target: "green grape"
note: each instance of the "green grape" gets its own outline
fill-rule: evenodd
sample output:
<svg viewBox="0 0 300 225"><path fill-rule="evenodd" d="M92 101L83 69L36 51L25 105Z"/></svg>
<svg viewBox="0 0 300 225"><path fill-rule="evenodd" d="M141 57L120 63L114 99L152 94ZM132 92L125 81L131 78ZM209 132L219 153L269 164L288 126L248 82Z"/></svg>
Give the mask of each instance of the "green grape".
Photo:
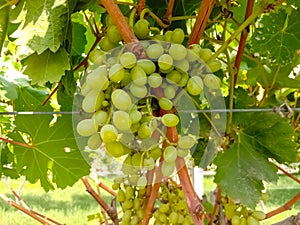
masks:
<svg viewBox="0 0 300 225"><path fill-rule="evenodd" d="M203 88L203 82L201 78L197 76L194 76L190 78L187 83L187 90L189 94L194 95L198 95L202 92Z"/></svg>
<svg viewBox="0 0 300 225"><path fill-rule="evenodd" d="M108 153L112 156L116 158L120 157L128 153L127 150L126 152L123 146L120 142L107 142L106 144L105 142L105 147Z"/></svg>
<svg viewBox="0 0 300 225"><path fill-rule="evenodd" d="M178 144L177 146L182 149L191 149L196 143L196 139L194 137L188 136L181 136L180 138L179 136Z"/></svg>
<svg viewBox="0 0 300 225"><path fill-rule="evenodd" d="M133 29L136 36L140 39L146 39L148 37L150 29L150 25L148 21L144 19L141 19L135 23Z"/></svg>
<svg viewBox="0 0 300 225"><path fill-rule="evenodd" d="M135 173L135 170L133 166L132 165L131 160L131 156L128 155L123 162L122 168L121 169L124 174L131 175Z"/></svg>
<svg viewBox="0 0 300 225"><path fill-rule="evenodd" d="M194 62L199 59L199 55L189 47L189 49L187 51L186 59L190 62ZM198 46L200 45L194 44L192 45L196 45Z"/></svg>
<svg viewBox="0 0 300 225"><path fill-rule="evenodd" d="M154 223L154 225L164 225L164 223L159 220L156 220Z"/></svg>
<svg viewBox="0 0 300 225"><path fill-rule="evenodd" d="M124 87L131 83L132 82L131 78L131 74L130 73L128 70L125 70L124 77L121 82L122 86L124 86Z"/></svg>
<svg viewBox="0 0 300 225"><path fill-rule="evenodd" d="M181 73L181 79L178 83L179 86L182 87L186 86L187 83L189 79L189 75L186 73Z"/></svg>
<svg viewBox="0 0 300 225"><path fill-rule="evenodd" d="M259 225L259 221L252 216L248 216L250 217L247 217L247 225Z"/></svg>
<svg viewBox="0 0 300 225"><path fill-rule="evenodd" d="M111 100L113 104L116 108L124 111L129 110L132 104L132 101L130 96L124 90L120 89L116 89L112 92L111 96Z"/></svg>
<svg viewBox="0 0 300 225"><path fill-rule="evenodd" d="M137 61L135 54L134 54L131 52L127 52L123 53L120 57L120 64L125 68L130 69L136 65Z"/></svg>
<svg viewBox="0 0 300 225"><path fill-rule="evenodd" d="M239 225L240 223L240 216L236 215L234 215L231 219L231 221L232 225Z"/></svg>
<svg viewBox="0 0 300 225"><path fill-rule="evenodd" d="M162 213L160 213L159 216L159 220L165 224L167 223L168 219L167 215Z"/></svg>
<svg viewBox="0 0 300 225"><path fill-rule="evenodd" d="M145 187L147 184L147 180L146 176L141 176L137 182L137 186L140 187Z"/></svg>
<svg viewBox="0 0 300 225"><path fill-rule="evenodd" d="M139 86L133 83L130 86L130 91L132 94L134 96L141 99L142 98L146 97L147 93L148 92L147 87L143 86Z"/></svg>
<svg viewBox="0 0 300 225"><path fill-rule="evenodd" d="M129 117L132 123L133 124L137 123L141 120L142 116L141 112L137 110L131 110L129 113Z"/></svg>
<svg viewBox="0 0 300 225"><path fill-rule="evenodd" d="M149 75L155 72L156 68L156 65L151 60L145 59L141 59L137 61L137 65L141 67L145 72L145 73Z"/></svg>
<svg viewBox="0 0 300 225"><path fill-rule="evenodd" d="M185 157L189 154L189 149L179 149L181 148L177 149L177 156L180 157L184 158Z"/></svg>
<svg viewBox="0 0 300 225"><path fill-rule="evenodd" d="M125 197L126 199L130 199L134 197L134 190L131 186L127 186L125 189Z"/></svg>
<svg viewBox="0 0 300 225"><path fill-rule="evenodd" d="M181 28L177 28L175 29L174 29L171 36L171 40L170 41L174 43L181 44L183 42L184 38L184 32Z"/></svg>
<svg viewBox="0 0 300 225"><path fill-rule="evenodd" d="M163 56L164 50L164 49L161 44L156 43L158 44L153 44L149 45L147 49L146 48L146 53L149 58L152 59L158 59L162 54Z"/></svg>
<svg viewBox="0 0 300 225"><path fill-rule="evenodd" d="M159 87L162 83L162 79L161 75L157 73L155 73L151 74L148 78L148 83L150 87L155 88Z"/></svg>
<svg viewBox="0 0 300 225"><path fill-rule="evenodd" d="M100 48L104 51L108 51L116 47L117 46L113 43L109 41L108 37L104 36L105 37L102 37L99 43Z"/></svg>
<svg viewBox="0 0 300 225"><path fill-rule="evenodd" d="M175 127L179 122L179 117L178 119L177 115L170 113L168 113L162 116L162 121L163 125L167 126L168 127Z"/></svg>
<svg viewBox="0 0 300 225"><path fill-rule="evenodd" d="M171 110L173 108L173 104L172 101L168 100L170 99L164 98L160 98L159 101L159 106L164 110Z"/></svg>
<svg viewBox="0 0 300 225"><path fill-rule="evenodd" d="M144 212L143 208L140 207L140 208L136 210L136 214L139 219L142 220L144 217Z"/></svg>
<svg viewBox="0 0 300 225"><path fill-rule="evenodd" d="M231 201L228 203L224 204L225 216L229 219L231 219L236 213L236 209L237 207L235 203Z"/></svg>
<svg viewBox="0 0 300 225"><path fill-rule="evenodd" d="M112 25L107 28L106 35L105 35L111 43L115 44L119 43L122 39L122 37L119 32L118 29L115 25Z"/></svg>
<svg viewBox="0 0 300 225"><path fill-rule="evenodd" d="M115 142L117 138L118 134L117 130L113 125L109 124L105 124L101 129L100 132L100 136L102 140L105 144L111 142Z"/></svg>
<svg viewBox="0 0 300 225"><path fill-rule="evenodd" d="M174 211L170 213L169 218L169 222L172 224L176 224L178 220L178 213Z"/></svg>
<svg viewBox="0 0 300 225"><path fill-rule="evenodd" d="M107 77L107 75L108 75L106 66L100 66L91 73L88 74L86 78L86 82L91 88L101 90L105 90L109 85L109 81Z"/></svg>
<svg viewBox="0 0 300 225"><path fill-rule="evenodd" d="M162 172L162 174L165 176L169 176L174 172L175 168L175 162L171 162L163 161L162 164L162 168L161 166Z"/></svg>
<svg viewBox="0 0 300 225"><path fill-rule="evenodd" d="M131 220L130 223L132 225L138 225L139 223L139 217L138 219L137 215L133 215Z"/></svg>
<svg viewBox="0 0 300 225"><path fill-rule="evenodd" d="M173 58L168 54L165 54L161 55L158 59L158 64L160 69L164 71L166 71L172 68L173 66Z"/></svg>
<svg viewBox="0 0 300 225"><path fill-rule="evenodd" d="M100 110L98 111L97 111L93 114L92 118L95 122L96 124L101 125L105 123L106 123L106 122L108 118L108 113L106 111Z"/></svg>
<svg viewBox="0 0 300 225"><path fill-rule="evenodd" d="M163 89L164 93L164 96L169 99L173 99L175 97L176 93L176 89L173 85L169 85Z"/></svg>
<svg viewBox="0 0 300 225"><path fill-rule="evenodd" d="M171 145L169 146L168 146L164 149L163 153L164 159L166 162L174 162L176 160L177 156L177 151L175 147Z"/></svg>
<svg viewBox="0 0 300 225"><path fill-rule="evenodd" d="M81 89L81 94L84 96L86 96L92 89L89 85L88 86L86 82L82 84Z"/></svg>
<svg viewBox="0 0 300 225"><path fill-rule="evenodd" d="M141 86L145 85L147 81L147 77L145 71L139 66L138 65L134 66L131 70L131 78L134 83L135 84L139 86Z"/></svg>
<svg viewBox="0 0 300 225"><path fill-rule="evenodd" d="M171 42L171 38L172 38L173 31L170 30L168 31L164 34L164 38L166 42Z"/></svg>
<svg viewBox="0 0 300 225"><path fill-rule="evenodd" d="M188 61L189 60L183 59L183 60L175 61L174 62L174 66L176 69L177 70L183 73L187 73L188 69L189 71L190 65Z"/></svg>
<svg viewBox="0 0 300 225"><path fill-rule="evenodd" d="M184 216L182 214L178 214L178 220L177 218L178 224L182 224L184 220Z"/></svg>
<svg viewBox="0 0 300 225"><path fill-rule="evenodd" d="M177 83L181 80L182 76L180 72L175 70L172 71L166 74L166 80L170 83L172 84Z"/></svg>
<svg viewBox="0 0 300 225"><path fill-rule="evenodd" d="M88 59L95 65L102 65L105 58L105 54L104 51L103 51L99 49L95 48L94 50L90 52L89 57Z"/></svg>
<svg viewBox="0 0 300 225"><path fill-rule="evenodd" d="M131 121L128 113L124 111L115 111L113 114L112 121L116 128L122 131L129 131L132 123L132 121Z"/></svg>
<svg viewBox="0 0 300 225"><path fill-rule="evenodd" d="M212 53L211 49L207 48L201 48L197 51L199 51L199 55L201 59L205 62L206 62L211 58L212 54Z"/></svg>
<svg viewBox="0 0 300 225"><path fill-rule="evenodd" d="M222 65L220 61L216 59L212 59L214 60L211 60L206 63L209 68L210 68L211 72L215 72L219 70L220 70Z"/></svg>
<svg viewBox="0 0 300 225"><path fill-rule="evenodd" d="M179 200L177 204L178 211L179 210L181 210L182 211L187 209L187 204L185 200Z"/></svg>
<svg viewBox="0 0 300 225"><path fill-rule="evenodd" d="M133 201L131 199L127 199L123 202L122 207L122 209L125 211L131 209L133 206Z"/></svg>
<svg viewBox="0 0 300 225"><path fill-rule="evenodd" d="M107 16L105 18L106 26L109 27L110 26L114 26L115 25L112 19L109 15L108 13Z"/></svg>
<svg viewBox="0 0 300 225"><path fill-rule="evenodd" d="M153 36L153 39L156 40L161 41L165 41L164 36L160 34L155 34L157 35Z"/></svg>
<svg viewBox="0 0 300 225"><path fill-rule="evenodd" d="M186 57L187 53L187 49L182 45L178 44L173 44L169 49L169 53L175 61L176 60L182 60Z"/></svg>
<svg viewBox="0 0 300 225"><path fill-rule="evenodd" d="M158 146L157 148L151 149L150 152L150 157L154 159L155 160L157 160L162 154L162 152L160 148Z"/></svg>
<svg viewBox="0 0 300 225"><path fill-rule="evenodd" d="M82 102L82 108L85 112L90 113L94 112L99 109L102 104L102 102L104 99L104 94L103 92L96 89L93 89L85 96Z"/></svg>
<svg viewBox="0 0 300 225"><path fill-rule="evenodd" d="M112 65L109 71L109 79L114 82L118 82L122 80L124 78L125 72L125 71L122 65L118 63L117 63L113 65Z"/></svg>
<svg viewBox="0 0 300 225"><path fill-rule="evenodd" d="M132 215L132 211L131 210L128 210L124 211L124 213L122 217L122 222L128 222L129 224Z"/></svg>
<svg viewBox="0 0 300 225"><path fill-rule="evenodd" d="M141 139L145 139L151 137L152 133L153 132L151 127L149 126L147 122L145 122L141 124L138 130L138 135Z"/></svg>
<svg viewBox="0 0 300 225"><path fill-rule="evenodd" d="M159 208L159 212L164 214L168 212L170 209L170 208L169 204L165 203L166 204L161 204Z"/></svg>
<svg viewBox="0 0 300 225"><path fill-rule="evenodd" d="M117 193L117 201L121 203L125 201L125 193L121 188Z"/></svg>
<svg viewBox="0 0 300 225"><path fill-rule="evenodd" d="M141 165L142 167L142 156L140 152L136 152L131 158L131 163L134 167L138 167L138 169Z"/></svg>
<svg viewBox="0 0 300 225"><path fill-rule="evenodd" d="M203 80L204 84L204 85L211 89L218 89L220 88L220 84L221 82L219 78L213 74L209 74L205 75L205 76Z"/></svg>
<svg viewBox="0 0 300 225"><path fill-rule="evenodd" d="M78 123L76 128L79 135L84 136L90 136L97 132L98 126L93 119L86 119L82 120Z"/></svg>
<svg viewBox="0 0 300 225"><path fill-rule="evenodd" d="M133 209L136 210L140 209L141 205L141 201L140 198L134 198L133 201Z"/></svg>
<svg viewBox="0 0 300 225"><path fill-rule="evenodd" d="M256 219L258 220L262 220L266 218L266 214L262 211L259 211L257 210L253 212L251 216L252 216Z"/></svg>
<svg viewBox="0 0 300 225"><path fill-rule="evenodd" d="M102 142L98 133L97 133L93 134L93 135L89 137L88 142L87 144L90 149L95 150L99 148L101 146Z"/></svg>
<svg viewBox="0 0 300 225"><path fill-rule="evenodd" d="M151 158L144 158L144 163L143 163L145 168L148 170L150 170L154 169L155 165L155 163L154 159L150 157Z"/></svg>
<svg viewBox="0 0 300 225"><path fill-rule="evenodd" d="M115 182L112 184L112 189L114 190L118 190L120 188L120 184Z"/></svg>
<svg viewBox="0 0 300 225"><path fill-rule="evenodd" d="M140 127L140 123L138 121L137 123L133 123L130 128L132 133L134 133L138 132L138 131Z"/></svg>
<svg viewBox="0 0 300 225"><path fill-rule="evenodd" d="M240 219L240 224L238 225L247 225L247 221L246 218L242 217Z"/></svg>

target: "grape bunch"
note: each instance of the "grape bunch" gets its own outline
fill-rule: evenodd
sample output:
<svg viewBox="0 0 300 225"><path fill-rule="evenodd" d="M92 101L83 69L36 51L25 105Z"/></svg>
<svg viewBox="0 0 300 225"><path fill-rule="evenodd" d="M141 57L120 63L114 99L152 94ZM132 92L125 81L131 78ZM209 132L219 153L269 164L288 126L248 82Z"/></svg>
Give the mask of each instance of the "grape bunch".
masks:
<svg viewBox="0 0 300 225"><path fill-rule="evenodd" d="M228 198L222 198L222 200L224 208L226 218L230 220L232 225L258 225L261 223L258 221L265 219L266 216L264 212L257 210L253 211L251 210L239 203L236 203L232 200Z"/></svg>
<svg viewBox="0 0 300 225"><path fill-rule="evenodd" d="M167 183L162 183L160 189L159 196L159 200L158 207L153 214L155 220L154 225L166 225L170 224L177 225L190 225L194 223L190 215L184 195L182 190L178 187L174 185L170 182Z"/></svg>

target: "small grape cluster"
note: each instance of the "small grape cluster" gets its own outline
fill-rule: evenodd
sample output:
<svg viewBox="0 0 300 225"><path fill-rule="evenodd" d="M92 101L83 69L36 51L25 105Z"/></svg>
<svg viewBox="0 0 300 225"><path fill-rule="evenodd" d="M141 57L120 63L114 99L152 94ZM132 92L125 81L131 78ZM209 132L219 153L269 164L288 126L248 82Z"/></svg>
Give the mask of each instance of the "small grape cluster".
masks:
<svg viewBox="0 0 300 225"><path fill-rule="evenodd" d="M159 197L160 203L157 209L153 214L155 220L154 225L166 225L170 224L177 225L189 225L194 224L189 212L186 201L184 197L184 194L182 190L171 183L162 183L160 188Z"/></svg>
<svg viewBox="0 0 300 225"><path fill-rule="evenodd" d="M120 204L123 212L122 219L120 224L123 225L136 225L141 224L141 222L144 217L144 211L143 202L146 191L146 190L145 186L133 186L129 184L128 183L124 178L118 177L114 180L112 187L114 190L118 190L117 195L117 200Z"/></svg>
<svg viewBox="0 0 300 225"><path fill-rule="evenodd" d="M258 221L265 219L266 216L264 212L257 210L253 211L244 206L239 203L236 203L232 200L228 198L222 198L222 200L224 208L226 218L230 220L232 225L258 225L261 223Z"/></svg>

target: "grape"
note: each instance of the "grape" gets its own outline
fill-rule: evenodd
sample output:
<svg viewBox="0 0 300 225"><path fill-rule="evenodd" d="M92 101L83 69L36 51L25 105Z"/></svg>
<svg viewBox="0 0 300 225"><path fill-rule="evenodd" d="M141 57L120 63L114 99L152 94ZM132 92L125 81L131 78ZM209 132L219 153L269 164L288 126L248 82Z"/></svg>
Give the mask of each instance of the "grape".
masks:
<svg viewBox="0 0 300 225"><path fill-rule="evenodd" d="M109 83L107 76L107 70L106 66L101 66L99 67L91 73L87 75L86 82L91 88L100 90L104 90L108 87Z"/></svg>
<svg viewBox="0 0 300 225"><path fill-rule="evenodd" d="M131 70L131 76L132 80L136 85L141 86L145 85L147 81L147 77L145 71L139 66L138 65L134 66Z"/></svg>
<svg viewBox="0 0 300 225"><path fill-rule="evenodd" d="M211 72L215 72L219 70L219 68L220 70L222 65L221 62L219 60L215 59L211 60L206 63L209 68L210 68Z"/></svg>
<svg viewBox="0 0 300 225"><path fill-rule="evenodd" d="M162 54L163 56L164 50L164 48L160 45L162 44L154 44L150 45L146 50L146 53L149 58L152 59L158 59Z"/></svg>
<svg viewBox="0 0 300 225"><path fill-rule="evenodd" d="M132 123L132 124L137 123L141 120L142 116L141 112L137 110L131 110L129 114L130 119Z"/></svg>
<svg viewBox="0 0 300 225"><path fill-rule="evenodd" d="M206 86L211 89L218 89L220 88L220 84L221 82L219 78L213 74L207 74L204 78L203 83L204 81L205 86Z"/></svg>
<svg viewBox="0 0 300 225"><path fill-rule="evenodd" d="M125 210L123 215L122 218L122 222L128 222L129 224L132 214L131 210Z"/></svg>
<svg viewBox="0 0 300 225"><path fill-rule="evenodd" d="M120 57L120 64L125 68L130 69L135 66L135 65L137 61L135 54L134 54L131 52L127 52L123 53Z"/></svg>
<svg viewBox="0 0 300 225"><path fill-rule="evenodd" d="M159 101L159 105L162 109L167 110L171 110L173 108L173 104L172 101L168 100L170 99L164 98L160 98Z"/></svg>
<svg viewBox="0 0 300 225"><path fill-rule="evenodd" d="M102 142L98 133L97 133L93 134L93 135L89 137L88 142L88 147L93 150L94 150L100 147L102 143Z"/></svg>
<svg viewBox="0 0 300 225"><path fill-rule="evenodd" d="M189 47L189 50L188 48L186 58L189 62L193 62L199 59L199 58L198 54L194 51L190 49L192 47ZM195 43L194 45L196 45ZM199 46L198 44L197 46Z"/></svg>
<svg viewBox="0 0 300 225"><path fill-rule="evenodd" d="M159 211L159 212L163 213L167 213L168 212L170 208L169 204L162 204L161 206L160 204Z"/></svg>
<svg viewBox="0 0 300 225"><path fill-rule="evenodd" d="M169 222L172 224L176 224L178 220L178 213L174 211L170 213L169 218Z"/></svg>
<svg viewBox="0 0 300 225"><path fill-rule="evenodd" d="M189 94L194 95L198 95L202 92L203 88L203 82L201 78L197 76L194 76L190 78L187 83L187 90Z"/></svg>
<svg viewBox="0 0 300 225"><path fill-rule="evenodd" d="M175 162L171 162L163 161L162 164L161 171L162 169L162 174L165 176L170 176L172 174L175 169Z"/></svg>
<svg viewBox="0 0 300 225"><path fill-rule="evenodd" d="M150 87L155 88L159 87L162 83L162 79L161 75L157 73L155 73L151 74L148 78L148 83Z"/></svg>
<svg viewBox="0 0 300 225"><path fill-rule="evenodd" d="M169 99L170 99L174 98L176 94L176 90L174 86L170 85L168 85L168 86L164 88L164 96Z"/></svg>
<svg viewBox="0 0 300 225"><path fill-rule="evenodd" d="M110 42L108 38L105 36L103 37L102 37L99 43L100 48L104 51L108 51L114 48L115 48L115 44Z"/></svg>
<svg viewBox="0 0 300 225"><path fill-rule="evenodd" d="M108 39L111 43L116 44L122 40L122 36L120 34L117 27L114 25L112 25L108 27L106 34L105 34Z"/></svg>
<svg viewBox="0 0 300 225"><path fill-rule="evenodd" d="M139 86L133 83L130 86L130 91L135 97L140 98L144 98L147 94L147 88L144 86Z"/></svg>
<svg viewBox="0 0 300 225"><path fill-rule="evenodd" d="M98 126L93 119L86 119L82 120L78 123L76 128L79 135L84 136L90 136L97 132Z"/></svg>
<svg viewBox="0 0 300 225"><path fill-rule="evenodd" d="M159 216L159 220L165 224L167 223L168 219L167 215L162 213L160 213Z"/></svg>
<svg viewBox="0 0 300 225"><path fill-rule="evenodd" d="M211 49L205 48L202 49L201 47L198 51L199 51L199 55L201 59L205 62L206 62L211 58L212 54L212 53Z"/></svg>
<svg viewBox="0 0 300 225"><path fill-rule="evenodd" d="M129 131L132 123L132 121L131 121L128 113L124 111L117 111L113 113L113 117L112 119L113 123L117 129L121 130L122 131Z"/></svg>
<svg viewBox="0 0 300 225"><path fill-rule="evenodd" d="M266 218L266 214L262 211L257 211L259 210L255 211L254 211L251 216L252 216L256 219L258 220L262 220Z"/></svg>
<svg viewBox="0 0 300 225"><path fill-rule="evenodd" d="M180 87L184 87L187 83L189 79L189 75L186 73L182 73L181 75L181 79L178 83L178 84Z"/></svg>
<svg viewBox="0 0 300 225"><path fill-rule="evenodd" d="M153 158L146 158L144 159L144 163L143 163L145 168L148 170L150 170L154 169L155 165L155 162Z"/></svg>
<svg viewBox="0 0 300 225"><path fill-rule="evenodd" d="M250 217L247 217L247 224L250 225L259 225L259 221L252 216L248 216Z"/></svg>
<svg viewBox="0 0 300 225"><path fill-rule="evenodd" d="M130 198L134 197L134 190L131 186L127 186L125 189L125 198L128 199L132 199Z"/></svg>
<svg viewBox="0 0 300 225"><path fill-rule="evenodd" d="M109 15L108 13L107 16L105 18L106 26L109 26L107 27L115 25L112 19Z"/></svg>
<svg viewBox="0 0 300 225"><path fill-rule="evenodd" d="M122 207L124 211L131 209L133 206L133 201L128 199L127 199L123 202Z"/></svg>
<svg viewBox="0 0 300 225"><path fill-rule="evenodd" d="M190 136L181 136L178 141L178 145L177 146L182 149L191 149L196 143L196 142L195 138L194 138Z"/></svg>
<svg viewBox="0 0 300 225"><path fill-rule="evenodd" d="M240 224L238 225L247 225L247 221L246 218L242 217L241 219L240 217Z"/></svg>
<svg viewBox="0 0 300 225"><path fill-rule="evenodd" d="M162 116L162 121L163 125L167 126L168 127L175 127L179 122L179 118L174 114L168 113Z"/></svg>
<svg viewBox="0 0 300 225"><path fill-rule="evenodd" d="M166 162L174 162L176 160L177 156L177 151L175 147L171 145L169 146L168 146L164 149L163 153L164 159Z"/></svg>
<svg viewBox="0 0 300 225"><path fill-rule="evenodd" d="M107 124L103 126L100 131L100 136L102 140L104 143L115 142L117 138L118 134L117 130L116 129L113 125L109 124Z"/></svg>
<svg viewBox="0 0 300 225"><path fill-rule="evenodd" d="M182 224L184 220L184 216L182 214L178 214L178 220L177 218L178 224Z"/></svg>
<svg viewBox="0 0 300 225"><path fill-rule="evenodd" d="M123 164L121 169L123 173L128 175L136 173L135 172L135 170L132 165L131 160L132 162L131 156L128 155L123 162Z"/></svg>
<svg viewBox="0 0 300 225"><path fill-rule="evenodd" d="M240 217L238 215L234 215L231 219L231 221L232 225L239 225L240 223Z"/></svg>
<svg viewBox="0 0 300 225"><path fill-rule="evenodd" d="M86 96L92 89L89 85L88 86L86 82L82 84L84 85L81 86L81 94L84 96Z"/></svg>
<svg viewBox="0 0 300 225"><path fill-rule="evenodd" d="M138 131L138 135L141 139L145 139L151 137L152 133L152 131L151 126L150 128L146 122L144 123L142 123L139 128Z"/></svg>
<svg viewBox="0 0 300 225"><path fill-rule="evenodd" d="M112 156L116 158L120 157L128 153L123 147L123 145L119 142L106 142L105 145L105 147L108 153Z"/></svg>
<svg viewBox="0 0 300 225"><path fill-rule="evenodd" d="M176 60L182 60L186 57L187 53L187 52L186 48L182 45L178 44L173 44L169 49L169 53L175 61Z"/></svg>
<svg viewBox="0 0 300 225"><path fill-rule="evenodd" d="M85 112L90 113L94 112L99 109L102 104L102 102L104 99L104 94L103 92L96 89L93 89L85 96L82 102L82 108Z"/></svg>
<svg viewBox="0 0 300 225"><path fill-rule="evenodd" d="M99 49L95 48L94 50L90 52L89 57L88 59L95 65L102 65L105 58L105 54L104 51L103 51Z"/></svg>
<svg viewBox="0 0 300 225"><path fill-rule="evenodd" d="M96 124L101 125L105 123L106 123L106 122L108 118L108 113L106 111L100 110L98 111L96 111L93 115L92 119L94 120Z"/></svg>
<svg viewBox="0 0 300 225"><path fill-rule="evenodd" d="M170 30L168 31L164 34L164 38L166 42L171 42L171 38L172 38L173 31Z"/></svg>
<svg viewBox="0 0 300 225"><path fill-rule="evenodd" d="M148 21L144 19L141 19L135 23L133 29L136 36L140 39L146 39L148 37L150 29L150 25Z"/></svg>
<svg viewBox="0 0 300 225"><path fill-rule="evenodd" d="M137 152L131 157L131 164L135 167L141 167L142 165L142 159L141 161L142 156L141 153Z"/></svg>
<svg viewBox="0 0 300 225"><path fill-rule="evenodd" d="M154 73L156 69L156 65L151 60L145 59L141 59L137 61L137 65L141 67L145 72L145 73L149 75L150 74Z"/></svg>
<svg viewBox="0 0 300 225"><path fill-rule="evenodd" d="M185 157L189 154L189 149L177 149L177 156L180 157L184 158Z"/></svg>
<svg viewBox="0 0 300 225"><path fill-rule="evenodd" d="M175 70L172 71L168 73L167 72L166 79L169 83L178 83L181 79L182 78L181 73Z"/></svg>
<svg viewBox="0 0 300 225"><path fill-rule="evenodd" d="M134 198L133 201L133 209L136 210L140 209L141 205L141 200L138 198Z"/></svg>
<svg viewBox="0 0 300 225"><path fill-rule="evenodd" d="M132 104L131 98L124 90L120 89L116 89L112 92L111 96L111 100L114 106L119 109L124 111L129 110Z"/></svg>
<svg viewBox="0 0 300 225"><path fill-rule="evenodd" d="M162 154L162 152L160 148L158 146L157 148L151 149L150 152L150 157L154 159L155 160L157 160Z"/></svg>
<svg viewBox="0 0 300 225"><path fill-rule="evenodd" d="M117 198L118 202L124 202L125 200L125 193L121 188L117 193Z"/></svg>
<svg viewBox="0 0 300 225"><path fill-rule="evenodd" d="M143 187L147 185L147 180L146 176L141 176L137 182L137 186L139 187Z"/></svg>
<svg viewBox="0 0 300 225"><path fill-rule="evenodd" d="M118 82L122 80L124 78L125 72L125 71L122 65L118 63L117 63L113 65L112 65L109 71L109 79L114 82Z"/></svg>
<svg viewBox="0 0 300 225"><path fill-rule="evenodd" d="M142 220L144 217L144 212L143 208L140 207L137 211L136 209L136 214L139 219Z"/></svg>
<svg viewBox="0 0 300 225"><path fill-rule="evenodd" d="M132 82L131 77L131 75L129 71L127 70L125 70L124 76L121 82L122 85L125 86L126 86Z"/></svg>
<svg viewBox="0 0 300 225"><path fill-rule="evenodd" d="M188 71L190 66L188 60L184 59L183 60L175 61L174 62L174 67L178 70L183 73L186 73Z"/></svg>
<svg viewBox="0 0 300 225"><path fill-rule="evenodd" d="M168 54L165 54L161 55L158 59L158 64L161 70L167 71L168 70L172 68L173 66L173 58Z"/></svg>
<svg viewBox="0 0 300 225"><path fill-rule="evenodd" d="M137 216L135 215L134 215L131 220L130 223L130 225L138 225L139 224L139 220Z"/></svg>
<svg viewBox="0 0 300 225"><path fill-rule="evenodd" d="M174 43L181 44L183 42L184 38L184 33L182 29L178 28L174 29L171 36L171 40L170 41Z"/></svg>

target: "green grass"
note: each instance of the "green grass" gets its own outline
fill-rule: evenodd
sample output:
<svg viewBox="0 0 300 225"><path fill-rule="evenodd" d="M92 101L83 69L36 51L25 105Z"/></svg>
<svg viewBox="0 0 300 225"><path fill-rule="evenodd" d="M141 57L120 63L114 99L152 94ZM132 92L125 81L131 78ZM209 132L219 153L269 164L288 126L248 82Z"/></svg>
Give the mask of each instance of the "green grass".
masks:
<svg viewBox="0 0 300 225"><path fill-rule="evenodd" d="M85 190L85 188L81 181L72 186L64 190L60 190L60 189L46 193L44 191L38 184L31 184L27 183L22 190L21 195L23 199L32 209L41 213L62 223L69 225L97 225L96 221L92 222L87 222L87 215L93 214L99 212L99 206L89 194ZM300 186L289 178L281 175L278 184L267 184L267 194L269 195L269 199L265 204L268 212L282 205L289 200L300 191ZM2 200L0 200L0 225L35 225L40 224L29 217L19 212L11 206L6 203ZM297 202L292 209L261 223L263 225L268 225L279 221L289 216L297 214L300 210L300 202ZM209 191L213 190L216 186L213 182L213 178L206 175L204 182L205 194L209 196ZM0 181L0 193L1 193L13 198L7 187ZM17 189L21 181L19 180L10 182L13 188ZM102 196L110 203L111 197L103 191ZM106 178L103 182L108 185L110 185L111 179Z"/></svg>

